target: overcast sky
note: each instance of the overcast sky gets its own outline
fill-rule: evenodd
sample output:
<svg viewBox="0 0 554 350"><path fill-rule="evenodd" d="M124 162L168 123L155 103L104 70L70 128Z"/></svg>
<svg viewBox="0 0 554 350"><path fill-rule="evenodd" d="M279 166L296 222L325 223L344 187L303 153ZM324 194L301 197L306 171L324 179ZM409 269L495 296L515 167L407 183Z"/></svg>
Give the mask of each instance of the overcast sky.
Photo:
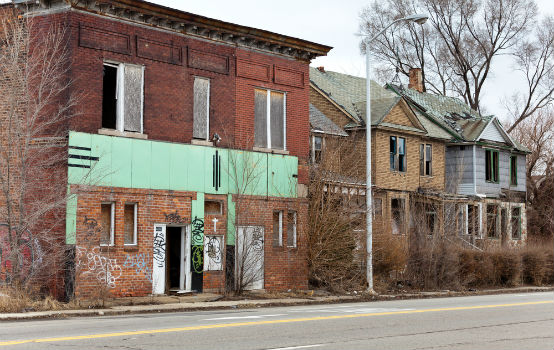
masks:
<svg viewBox="0 0 554 350"><path fill-rule="evenodd" d="M156 3L201 15L234 23L267 30L324 44L333 47L328 56L315 59L311 66L324 66L328 70L360 76L365 76L364 60L359 51L359 38L353 35L358 31L359 15L362 8L367 5L370 1L354 0L319 0L315 1L289 0L282 0L278 2L253 0L237 0L233 1L223 0L208 1L174 0L149 0ZM502 66L495 70L487 88L487 93L484 98L488 112L502 117L504 113L499 101L502 96L511 93L510 89L517 84L518 80L514 78L513 70L506 63ZM540 12L554 15L554 0L537 0Z"/></svg>

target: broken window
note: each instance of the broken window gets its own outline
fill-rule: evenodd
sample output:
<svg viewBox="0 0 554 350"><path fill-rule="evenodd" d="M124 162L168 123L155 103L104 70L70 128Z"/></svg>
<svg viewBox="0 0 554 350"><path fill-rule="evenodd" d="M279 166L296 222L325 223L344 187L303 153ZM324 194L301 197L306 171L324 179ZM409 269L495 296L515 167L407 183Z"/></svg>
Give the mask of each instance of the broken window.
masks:
<svg viewBox="0 0 554 350"><path fill-rule="evenodd" d="M517 156L513 155L511 156L510 157L510 185L515 186L518 184L517 177Z"/></svg>
<svg viewBox="0 0 554 350"><path fill-rule="evenodd" d="M283 211L274 211L273 214L273 246L282 246L283 244Z"/></svg>
<svg viewBox="0 0 554 350"><path fill-rule="evenodd" d="M276 149L285 149L286 145L285 141L286 137L286 97L284 93L269 90L255 89L254 104L255 115L254 138L254 144L256 147Z"/></svg>
<svg viewBox="0 0 554 350"><path fill-rule="evenodd" d="M494 150L485 150L485 161L486 181L489 182L498 183L499 165L499 152Z"/></svg>
<svg viewBox="0 0 554 350"><path fill-rule="evenodd" d="M398 198L392 198L391 201L391 216L392 234L404 234L404 221L405 223L404 214L404 199Z"/></svg>
<svg viewBox="0 0 554 350"><path fill-rule="evenodd" d="M287 216L287 246L292 247L296 247L297 241L297 216L296 211L288 211Z"/></svg>
<svg viewBox="0 0 554 350"><path fill-rule="evenodd" d="M420 144L420 176L431 176L432 174L432 145L428 144Z"/></svg>
<svg viewBox="0 0 554 350"><path fill-rule="evenodd" d="M479 207L475 205L468 205L467 209L468 213L468 222L467 233L470 235L478 235L479 233Z"/></svg>
<svg viewBox="0 0 554 350"><path fill-rule="evenodd" d="M521 207L517 207L512 209L511 218L511 225L512 239L521 239Z"/></svg>
<svg viewBox="0 0 554 350"><path fill-rule="evenodd" d="M312 163L320 163L322 158L323 139L319 136L313 136L313 146L312 151L313 149L312 156Z"/></svg>
<svg viewBox="0 0 554 350"><path fill-rule="evenodd" d="M100 241L100 245L106 246L110 246L114 245L114 229L115 203L101 203L101 223L102 227Z"/></svg>
<svg viewBox="0 0 554 350"><path fill-rule="evenodd" d="M394 136L391 136L389 141L390 157L390 170L404 172L406 172L407 167L406 154L406 142L405 138L398 137Z"/></svg>
<svg viewBox="0 0 554 350"><path fill-rule="evenodd" d="M209 200L205 200L205 202L204 211L205 215L222 215L222 203L221 201Z"/></svg>
<svg viewBox="0 0 554 350"><path fill-rule="evenodd" d="M137 204L135 203L133 204L125 204L124 211L124 245L137 245Z"/></svg>
<svg viewBox="0 0 554 350"><path fill-rule="evenodd" d="M103 89L102 112L102 128L115 129L122 132L125 131L143 133L143 83L144 67L130 64L122 64L104 63L103 72Z"/></svg>
<svg viewBox="0 0 554 350"><path fill-rule="evenodd" d="M487 235L488 237L493 238L497 237L497 230L498 206L489 204L488 206L487 204Z"/></svg>
<svg viewBox="0 0 554 350"><path fill-rule="evenodd" d="M209 120L210 80L205 78L195 77L194 82L193 124L193 137L198 139L209 140Z"/></svg>

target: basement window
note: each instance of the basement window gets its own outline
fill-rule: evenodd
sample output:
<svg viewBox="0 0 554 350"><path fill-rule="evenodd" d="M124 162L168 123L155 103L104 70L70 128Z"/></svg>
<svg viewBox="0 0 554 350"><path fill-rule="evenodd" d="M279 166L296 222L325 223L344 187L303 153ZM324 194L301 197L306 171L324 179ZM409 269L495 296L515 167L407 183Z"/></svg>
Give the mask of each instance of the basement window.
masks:
<svg viewBox="0 0 554 350"><path fill-rule="evenodd" d="M297 243L297 215L296 211L288 211L287 216L287 246L290 247L296 247Z"/></svg>
<svg viewBox="0 0 554 350"><path fill-rule="evenodd" d="M143 133L143 112L144 66L119 63L109 63L105 62L103 68L103 86L102 109L102 128L113 129L123 132L128 132Z"/></svg>
<svg viewBox="0 0 554 350"><path fill-rule="evenodd" d="M101 203L101 220L102 228L100 240L100 246L114 246L114 233L115 211L115 203L111 202L112 203Z"/></svg>
<svg viewBox="0 0 554 350"><path fill-rule="evenodd" d="M281 92L274 91L266 89L255 89L254 102L255 125L254 126L254 146L262 148L285 150L286 146L286 94Z"/></svg>
<svg viewBox="0 0 554 350"><path fill-rule="evenodd" d="M195 77L194 82L193 121L193 137L196 139L209 140L209 129L210 85L210 79L199 77Z"/></svg>
<svg viewBox="0 0 554 350"><path fill-rule="evenodd" d="M273 246L282 246L283 244L283 211L273 211Z"/></svg>
<svg viewBox="0 0 554 350"><path fill-rule="evenodd" d="M125 204L124 209L124 245L137 245L137 219L138 207L136 203L132 204Z"/></svg>

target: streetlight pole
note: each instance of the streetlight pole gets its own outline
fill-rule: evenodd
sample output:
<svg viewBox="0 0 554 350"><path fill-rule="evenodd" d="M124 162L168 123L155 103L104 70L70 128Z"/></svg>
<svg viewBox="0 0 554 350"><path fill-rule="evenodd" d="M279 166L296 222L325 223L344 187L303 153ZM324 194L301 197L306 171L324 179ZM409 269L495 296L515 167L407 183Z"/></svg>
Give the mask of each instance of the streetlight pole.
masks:
<svg viewBox="0 0 554 350"><path fill-rule="evenodd" d="M390 23L374 36L370 38L366 39L366 119L366 204L366 251L367 255L366 272L366 277L368 284L367 292L374 294L373 283L373 234L372 230L373 218L373 209L371 175L371 97L371 89L370 70L371 66L370 47L370 43L383 33L390 27L396 23L403 21L407 21L422 24L426 22L428 16L419 14L415 14L402 18L398 19Z"/></svg>

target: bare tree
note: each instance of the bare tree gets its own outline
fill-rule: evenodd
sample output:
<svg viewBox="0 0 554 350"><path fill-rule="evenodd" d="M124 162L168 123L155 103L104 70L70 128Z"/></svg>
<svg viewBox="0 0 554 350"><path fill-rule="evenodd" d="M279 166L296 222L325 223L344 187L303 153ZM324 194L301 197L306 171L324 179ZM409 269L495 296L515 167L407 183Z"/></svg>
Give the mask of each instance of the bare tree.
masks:
<svg viewBox="0 0 554 350"><path fill-rule="evenodd" d="M536 5L533 0L485 0L481 1L461 0L388 0L374 2L361 12L361 32L371 35L375 34L391 21L415 13L425 13L429 15L429 23L423 26L405 22L375 39L371 52L380 64L380 69L391 72L395 68L400 74L408 76L410 68L421 68L426 88L435 93L462 97L474 110L483 111L481 102L492 69L501 55L508 55L513 59L516 69L522 72L527 81L526 92L511 99L517 101L516 108L509 109L517 124L552 101L553 85L552 66L554 62L552 42L552 19L545 18L539 27L534 24L538 21ZM363 42L360 47L365 51Z"/></svg>
<svg viewBox="0 0 554 350"><path fill-rule="evenodd" d="M72 81L68 78L69 68L69 50L65 23L61 16L59 22L47 22L43 19L26 17L11 5L3 5L0 9L0 82L3 91L0 97L0 128L2 136L0 144L0 219L3 231L0 235L0 282L15 286L27 286L30 282L45 281L54 276L58 276L62 267L65 252L63 238L67 192L67 121L73 115L79 97L70 91Z"/></svg>

